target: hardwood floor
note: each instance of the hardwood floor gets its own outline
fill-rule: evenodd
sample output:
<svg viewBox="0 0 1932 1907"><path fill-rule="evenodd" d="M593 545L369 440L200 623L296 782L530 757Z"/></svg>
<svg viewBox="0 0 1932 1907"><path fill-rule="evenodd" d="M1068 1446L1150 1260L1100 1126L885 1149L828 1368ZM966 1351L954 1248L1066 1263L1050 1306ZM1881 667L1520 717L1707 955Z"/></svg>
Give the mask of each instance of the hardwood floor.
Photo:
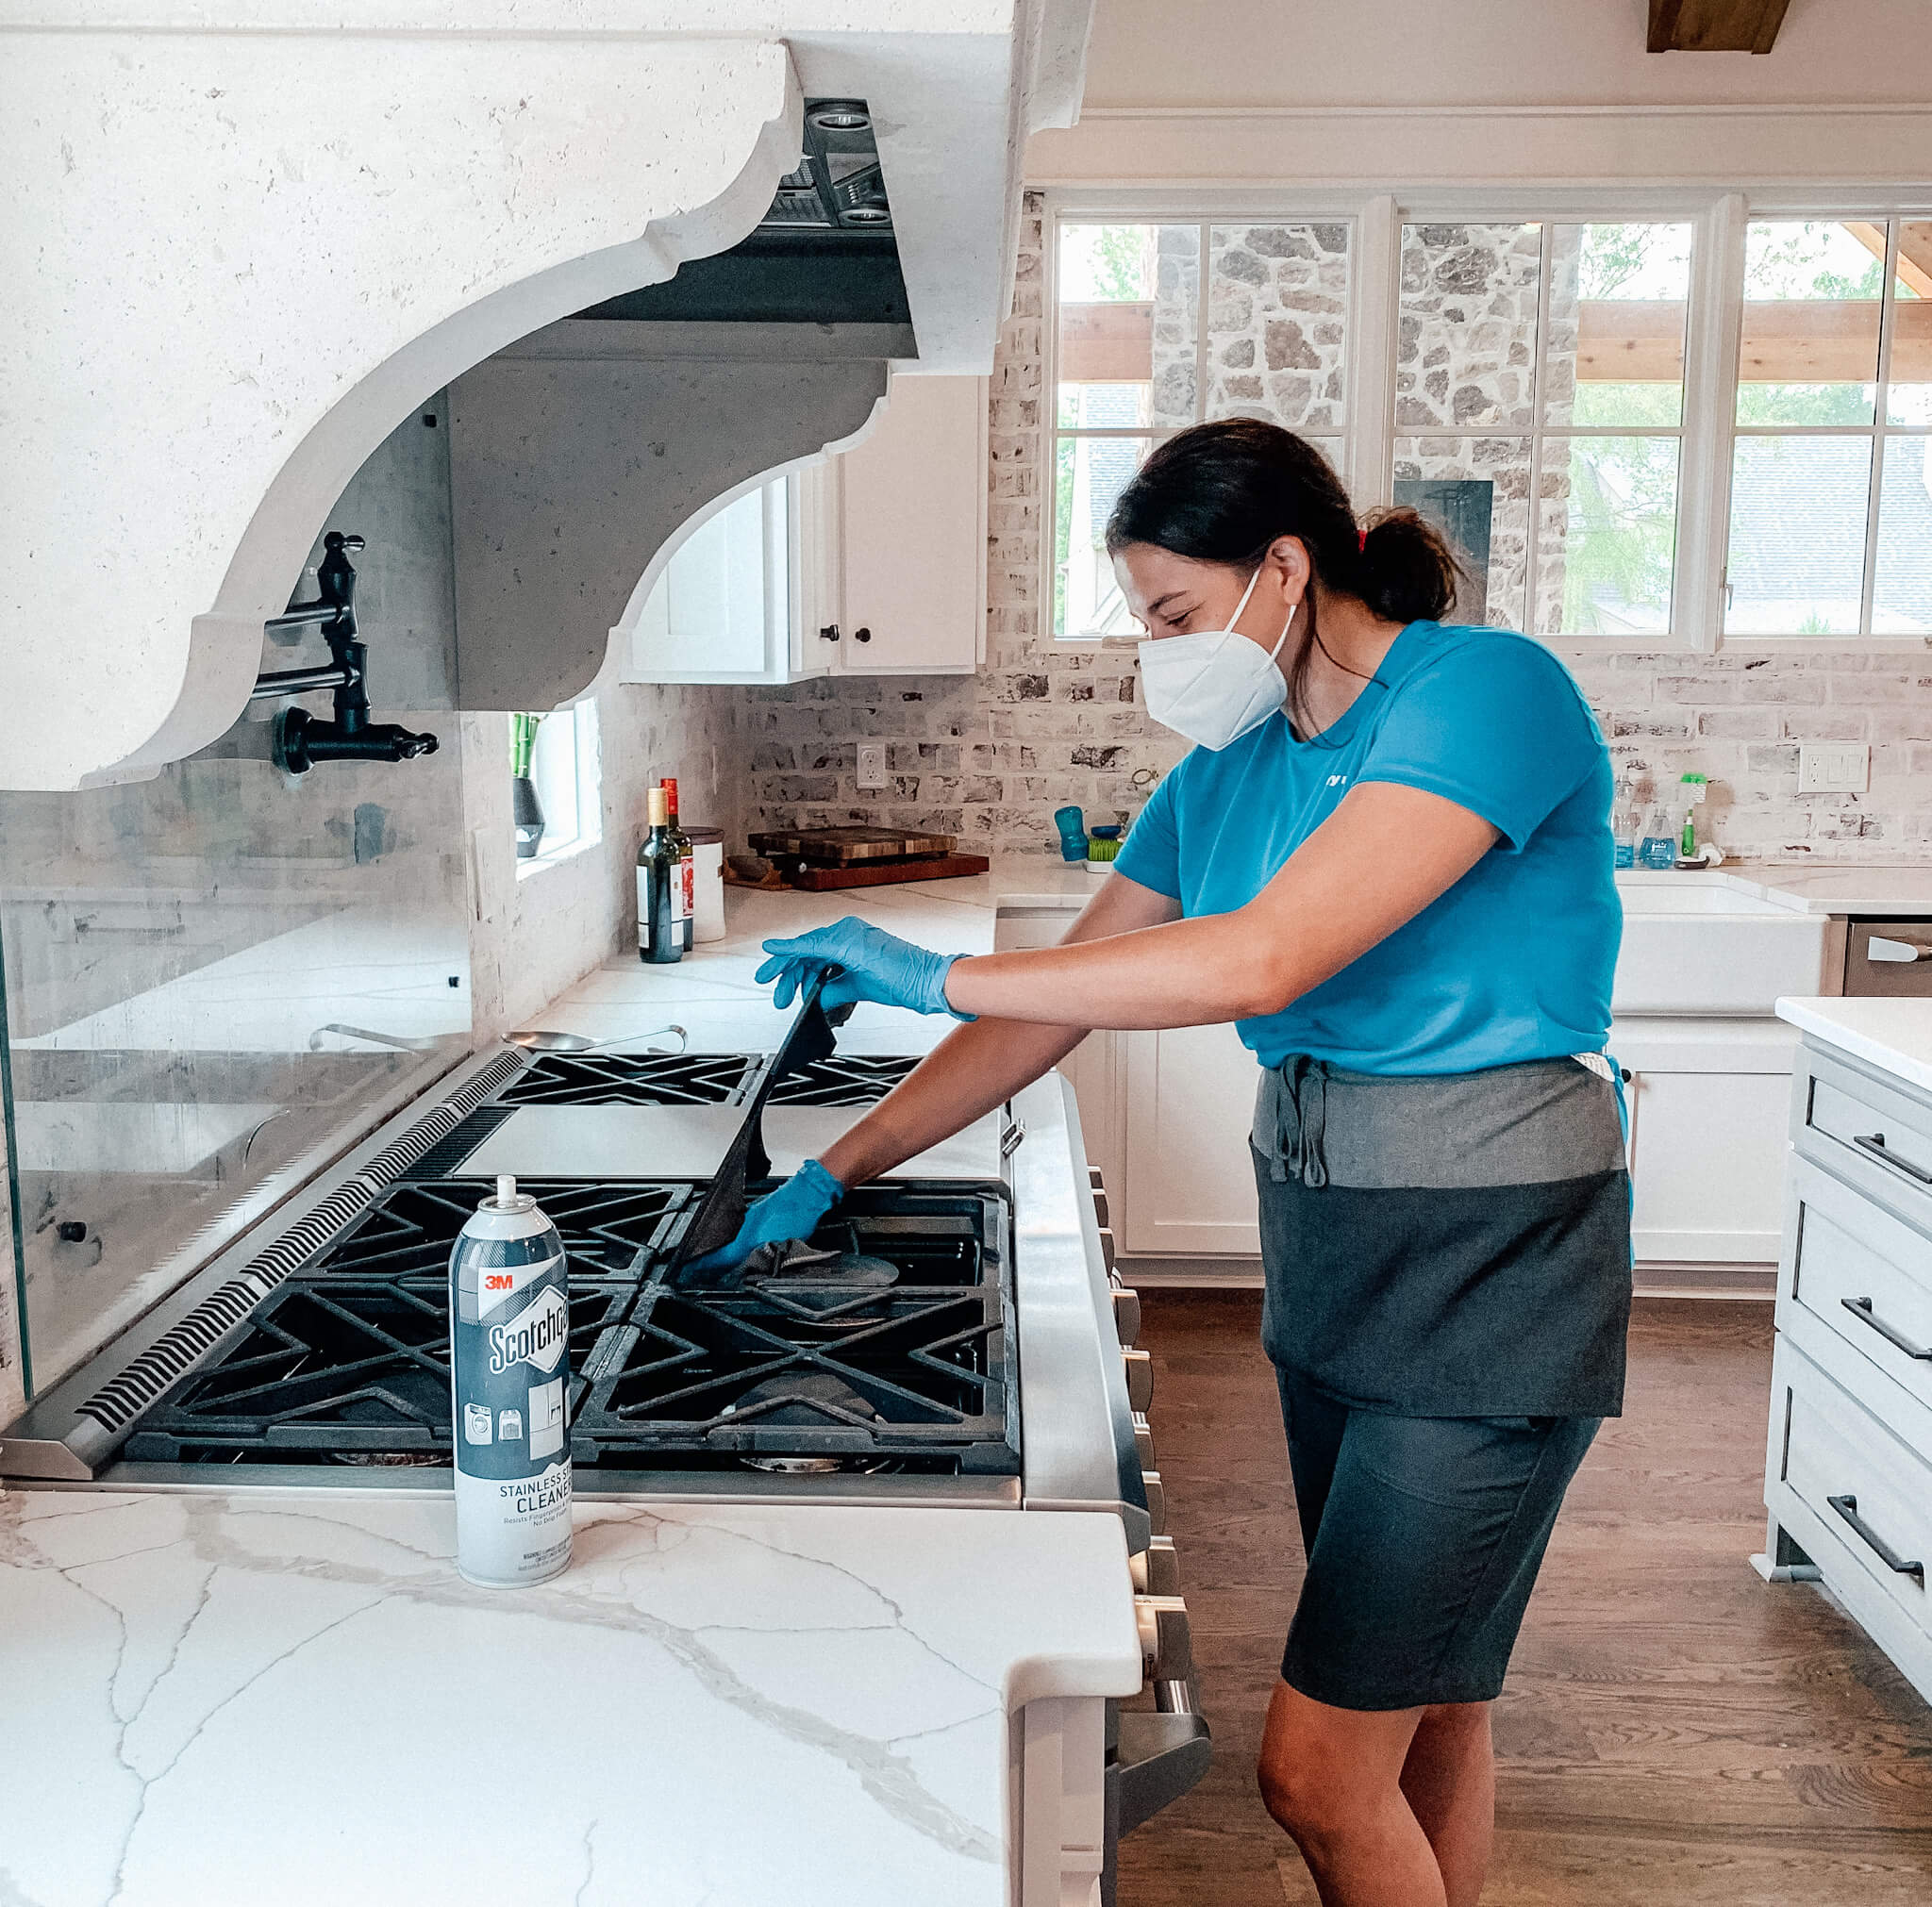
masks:
<svg viewBox="0 0 1932 1907"><path fill-rule="evenodd" d="M1764 1542L1761 1480L1772 1328L1770 1306L1641 1300L1633 1325L1626 1416L1603 1431L1568 1496L1497 1712L1500 1832L1486 1907L1897 1907L1932 1901L1932 1713L1856 1627L1815 1587L1765 1585L1744 1560ZM1155 1431L1216 1756L1204 1784L1122 1844L1120 1907L1281 1907L1317 1899L1300 1858L1261 1809L1252 1777L1260 1724L1302 1568L1273 1375L1257 1347L1258 1293L1145 1292L1141 1343L1155 1358Z"/></svg>

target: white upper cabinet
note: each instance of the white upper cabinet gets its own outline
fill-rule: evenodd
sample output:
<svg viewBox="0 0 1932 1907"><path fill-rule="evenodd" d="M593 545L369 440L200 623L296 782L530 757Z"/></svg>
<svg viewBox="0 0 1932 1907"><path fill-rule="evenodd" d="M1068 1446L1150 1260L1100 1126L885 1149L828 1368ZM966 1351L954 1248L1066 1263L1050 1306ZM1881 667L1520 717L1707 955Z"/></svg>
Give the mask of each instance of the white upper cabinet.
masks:
<svg viewBox="0 0 1932 1907"><path fill-rule="evenodd" d="M987 384L974 376L895 377L889 403L866 439L853 450L749 491L710 515L675 551L646 597L631 630L624 678L643 682L780 683L813 674L969 673L985 659Z"/></svg>
<svg viewBox="0 0 1932 1907"><path fill-rule="evenodd" d="M976 377L900 375L891 383L887 408L872 431L855 449L829 461L826 486L833 491L841 574L825 599L841 607L832 666L837 672L858 674L972 672L985 655L988 460L986 381Z"/></svg>

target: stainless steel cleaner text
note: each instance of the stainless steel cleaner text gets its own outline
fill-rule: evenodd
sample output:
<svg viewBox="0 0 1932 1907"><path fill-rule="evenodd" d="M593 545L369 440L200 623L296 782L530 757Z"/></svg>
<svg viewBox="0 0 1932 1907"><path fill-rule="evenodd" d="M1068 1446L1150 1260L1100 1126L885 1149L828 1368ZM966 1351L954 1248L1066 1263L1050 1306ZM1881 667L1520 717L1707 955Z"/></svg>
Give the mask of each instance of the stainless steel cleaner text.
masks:
<svg viewBox="0 0 1932 1907"><path fill-rule="evenodd" d="M517 1193L514 1178L505 1175L460 1231L449 1261L458 1567L466 1580L487 1586L521 1586L542 1582L568 1567L572 1538L572 1470L568 1441L569 1305L567 1265L561 1236L529 1196Z"/></svg>

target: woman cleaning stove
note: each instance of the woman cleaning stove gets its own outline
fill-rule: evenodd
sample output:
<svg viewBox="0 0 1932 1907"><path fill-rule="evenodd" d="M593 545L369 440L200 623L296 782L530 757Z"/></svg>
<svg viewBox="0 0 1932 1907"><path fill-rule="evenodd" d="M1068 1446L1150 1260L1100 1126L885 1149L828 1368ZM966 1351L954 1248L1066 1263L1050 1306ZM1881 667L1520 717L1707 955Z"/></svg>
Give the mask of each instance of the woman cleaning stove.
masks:
<svg viewBox="0 0 1932 1907"><path fill-rule="evenodd" d="M1091 1028L1155 1029L1232 1020L1263 1067L1252 1134L1266 1284L1262 1343L1276 1368L1307 1567L1264 1731L1258 1771L1267 1807L1301 1848L1328 1907L1469 1907L1480 1892L1494 1820L1490 1716L1562 1497L1602 1418L1621 1410L1630 1285L1629 1210L1616 1072L1603 1056L1621 921L1607 819L1613 783L1604 742L1575 682L1542 646L1510 632L1442 624L1457 573L1445 544L1411 511L1381 511L1364 528L1317 450L1275 425L1232 420L1191 428L1158 448L1119 499L1107 536L1124 598L1147 633L1139 655L1147 712L1196 745L1156 788L1101 889L1058 947L962 958L923 950L855 920L766 946L781 1006L814 967L836 963L825 1001L874 1000L966 1021L834 1147L754 1207L724 1258L810 1230L844 1191L966 1125L1054 1065Z"/></svg>

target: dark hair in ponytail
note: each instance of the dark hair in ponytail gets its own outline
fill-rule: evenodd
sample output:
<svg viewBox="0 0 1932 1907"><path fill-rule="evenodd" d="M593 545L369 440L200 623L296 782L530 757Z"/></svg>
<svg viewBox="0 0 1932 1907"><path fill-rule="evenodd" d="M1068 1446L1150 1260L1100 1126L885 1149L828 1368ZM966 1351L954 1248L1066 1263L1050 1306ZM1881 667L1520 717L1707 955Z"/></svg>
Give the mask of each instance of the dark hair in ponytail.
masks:
<svg viewBox="0 0 1932 1907"><path fill-rule="evenodd" d="M1381 509L1359 525L1343 487L1320 451L1308 441L1270 422L1240 418L1194 425L1158 446L1120 495L1107 523L1106 544L1110 555L1132 543L1148 543L1186 557L1245 570L1257 566L1277 537L1299 539L1324 590L1357 598L1379 617L1400 622L1440 619L1454 601L1461 569L1443 538L1411 508ZM1304 617L1305 635L1288 674L1290 705L1300 717L1306 673L1319 636L1311 599Z"/></svg>

